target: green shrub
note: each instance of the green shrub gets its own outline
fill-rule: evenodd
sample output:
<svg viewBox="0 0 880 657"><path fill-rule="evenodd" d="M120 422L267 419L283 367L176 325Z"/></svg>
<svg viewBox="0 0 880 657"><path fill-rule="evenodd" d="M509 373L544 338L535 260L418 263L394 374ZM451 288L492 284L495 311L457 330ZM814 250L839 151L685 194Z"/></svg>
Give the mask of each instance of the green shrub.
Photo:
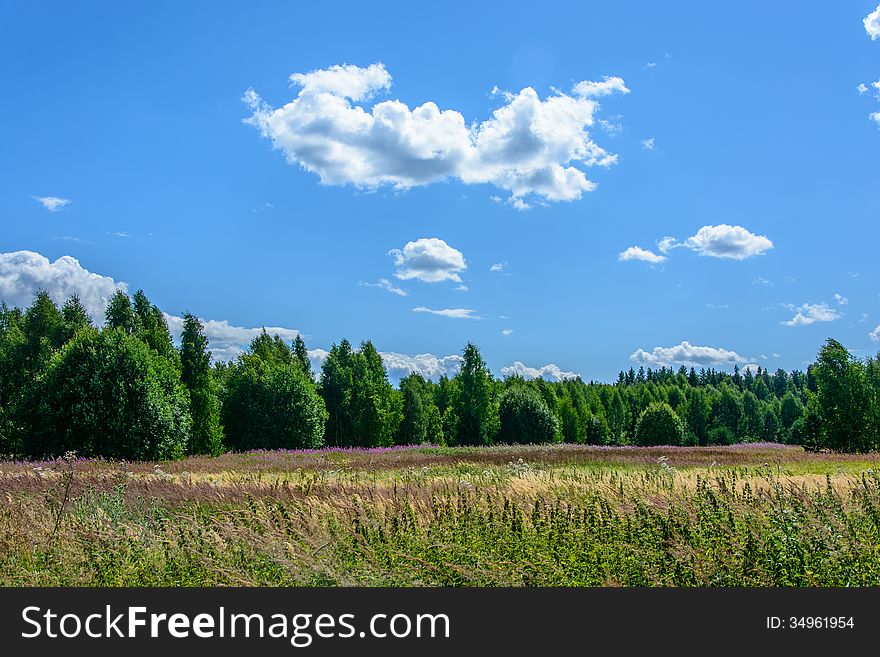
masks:
<svg viewBox="0 0 880 657"><path fill-rule="evenodd" d="M558 431L558 420L539 393L529 387L517 385L507 389L501 396L499 402L499 416L500 426L498 436L499 441L503 443L544 443L553 441Z"/></svg>
<svg viewBox="0 0 880 657"><path fill-rule="evenodd" d="M186 453L190 434L190 421L188 395L172 362L148 347L144 342L120 329L83 329L61 349L38 380L33 405L37 410L33 430L22 449L31 456L54 457L72 450L83 456L101 456L108 458L147 460L180 458Z"/></svg>
<svg viewBox="0 0 880 657"><path fill-rule="evenodd" d="M653 402L643 411L638 420L635 433L635 441L637 445L645 446L658 445L681 445L684 440L684 423L668 404L660 402Z"/></svg>

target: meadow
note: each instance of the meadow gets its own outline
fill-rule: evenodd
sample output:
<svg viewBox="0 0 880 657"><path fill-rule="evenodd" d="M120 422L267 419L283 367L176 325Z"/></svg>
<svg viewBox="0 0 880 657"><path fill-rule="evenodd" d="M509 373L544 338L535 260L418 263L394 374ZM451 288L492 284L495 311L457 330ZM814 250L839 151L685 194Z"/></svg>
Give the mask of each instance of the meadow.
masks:
<svg viewBox="0 0 880 657"><path fill-rule="evenodd" d="M880 584L880 481L875 454L815 454L796 447L761 443L722 447L600 447L564 445L475 448L411 447L253 452L161 462L121 462L68 458L40 462L6 461L0 466L0 585L127 586L381 586L860 586Z"/></svg>

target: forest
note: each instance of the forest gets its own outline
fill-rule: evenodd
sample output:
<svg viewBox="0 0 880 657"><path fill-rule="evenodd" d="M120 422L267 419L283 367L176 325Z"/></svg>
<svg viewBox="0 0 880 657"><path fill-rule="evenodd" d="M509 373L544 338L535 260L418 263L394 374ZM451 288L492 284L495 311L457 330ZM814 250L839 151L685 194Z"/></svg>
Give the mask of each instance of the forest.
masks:
<svg viewBox="0 0 880 657"><path fill-rule="evenodd" d="M806 372L763 369L727 372L683 367L621 371L613 384L572 379L559 382L493 377L475 344L466 344L459 373L434 382L412 372L393 387L375 345L366 340L356 348L345 339L334 345L319 371L313 371L304 341L299 336L290 344L263 331L234 362L213 362L200 320L187 313L179 346L174 343L163 314L140 290L131 297L120 290L108 302L103 327L95 326L79 299L73 295L59 308L45 292L38 292L29 308L0 306L0 454L5 458L54 458L72 451L83 457L129 460L170 460L192 455L257 450L408 445L469 446L552 443L626 446L711 446L771 441L801 446L808 451L867 452L880 449L880 357L858 360L841 344L829 337Z"/></svg>

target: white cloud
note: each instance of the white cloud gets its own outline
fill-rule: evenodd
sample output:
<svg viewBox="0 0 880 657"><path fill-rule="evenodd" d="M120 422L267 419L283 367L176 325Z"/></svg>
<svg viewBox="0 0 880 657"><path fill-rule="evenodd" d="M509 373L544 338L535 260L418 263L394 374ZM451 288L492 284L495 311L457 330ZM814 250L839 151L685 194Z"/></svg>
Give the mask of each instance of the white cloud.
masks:
<svg viewBox="0 0 880 657"><path fill-rule="evenodd" d="M654 136L649 138L641 141L641 144L643 149L652 151L655 150L655 140Z"/></svg>
<svg viewBox="0 0 880 657"><path fill-rule="evenodd" d="M260 335L264 329L270 336L277 335L284 340L291 341L301 334L299 330L282 327L271 326L261 327L246 327L231 325L228 320L212 320L200 318L204 328L205 335L208 339L210 348L214 360L231 360L244 352L252 340ZM175 341L179 341L183 328L183 317L163 313L170 332Z"/></svg>
<svg viewBox="0 0 880 657"><path fill-rule="evenodd" d="M538 368L528 367L519 361L515 361L513 365L500 368L503 376L518 376L528 380L543 378L549 381L562 381L568 379L574 379L580 377L576 372L563 371L556 365L551 363Z"/></svg>
<svg viewBox="0 0 880 657"><path fill-rule="evenodd" d="M773 242L765 236L754 234L742 227L721 224L714 226L704 226L698 230L696 234L685 241L683 245L704 256L742 260L753 256L760 255L773 248Z"/></svg>
<svg viewBox="0 0 880 657"><path fill-rule="evenodd" d="M880 36L880 4L877 8L863 19L863 23L866 31L872 40L877 40Z"/></svg>
<svg viewBox="0 0 880 657"><path fill-rule="evenodd" d="M382 359L390 378L399 379L411 373L416 372L426 378L435 380L444 375L451 377L457 373L463 360L460 355L452 355L441 357L429 353L409 355L393 352L381 352Z"/></svg>
<svg viewBox="0 0 880 657"><path fill-rule="evenodd" d="M746 372L750 372L754 375L756 375L758 370L761 366L755 363L751 363L741 366L740 371L743 376Z"/></svg>
<svg viewBox="0 0 880 657"><path fill-rule="evenodd" d="M514 333L514 329L506 328L501 331L501 333L504 337L508 337Z"/></svg>
<svg viewBox="0 0 880 657"><path fill-rule="evenodd" d="M51 212L55 212L61 210L70 204L71 200L59 197L51 196L43 197L33 196L32 198L40 203L45 208Z"/></svg>
<svg viewBox="0 0 880 657"><path fill-rule="evenodd" d="M658 264L663 262L667 259L666 256L656 254L650 251L637 246L632 246L619 253L618 258L619 261L628 261L635 260L647 262L653 264Z"/></svg>
<svg viewBox="0 0 880 657"><path fill-rule="evenodd" d="M471 309L456 308L452 309L431 309L420 305L419 307L413 308L413 312L422 313L427 313L451 318L458 319L480 319L480 317L473 314L475 311Z"/></svg>
<svg viewBox="0 0 880 657"><path fill-rule="evenodd" d="M576 84L573 89L574 94L584 98L589 98L605 96L617 92L626 94L631 91L626 87L622 78L605 76L601 82L589 81L582 81Z"/></svg>
<svg viewBox="0 0 880 657"><path fill-rule="evenodd" d="M489 271L495 273L499 273L504 271L507 265L507 262L498 262L500 263L495 263L491 265Z"/></svg>
<svg viewBox="0 0 880 657"><path fill-rule="evenodd" d="M656 243L661 254L667 254L672 250L678 248L687 248L703 256L740 260L759 255L773 248L773 242L765 236L753 234L743 227L722 224L703 226L692 236L681 242L670 236L665 236ZM656 264L665 261L666 257L634 245L620 253L618 259L622 261L631 260L640 260Z"/></svg>
<svg viewBox="0 0 880 657"><path fill-rule="evenodd" d="M848 298L847 298L843 296L838 293L835 293L834 296L835 301L840 305L844 305L848 304Z"/></svg>
<svg viewBox="0 0 880 657"><path fill-rule="evenodd" d="M682 341L679 345L668 347L656 347L650 352L639 349L630 356L631 361L652 366L676 365L699 366L730 364L742 362L747 360L734 351L725 349L706 346L695 346L686 341Z"/></svg>
<svg viewBox="0 0 880 657"><path fill-rule="evenodd" d="M430 101L412 109L398 100L386 100L367 107L357 104L391 88L391 76L381 63L362 68L348 64L289 77L300 89L295 99L278 108L272 108L250 89L242 97L254 113L244 121L258 128L289 161L319 176L322 184L350 184L371 190L386 185L400 190L456 178L466 184L489 183L509 193L508 201L519 210L529 205L523 198L533 195L548 201L576 200L596 186L586 177L583 167L612 165L618 159L593 142L589 132L598 108L597 98L613 93L629 93L622 79L608 76L601 82L580 81L569 95L560 91L542 100L534 89L528 87L515 94L498 93L506 102L482 123L468 123L457 110L443 110Z"/></svg>
<svg viewBox="0 0 880 657"><path fill-rule="evenodd" d="M395 275L398 279L406 280L414 278L427 283L433 283L449 280L461 283L459 273L465 270L467 266L464 256L461 252L447 244L444 240L437 238L421 238L407 243L402 250L393 248L388 254L393 256L395 265L398 269Z"/></svg>
<svg viewBox="0 0 880 657"><path fill-rule="evenodd" d="M31 305L35 292L44 289L59 306L72 294L78 295L85 308L95 322L103 323L106 303L118 289L127 290L126 283L116 281L112 278L93 273L82 267L78 260L70 256L63 256L52 262L41 254L30 251L0 253L0 299L10 305L25 307Z"/></svg>
<svg viewBox="0 0 880 657"><path fill-rule="evenodd" d="M875 341L880 341L880 325L878 325L875 329L868 334L871 339Z"/></svg>
<svg viewBox="0 0 880 657"><path fill-rule="evenodd" d="M812 324L818 322L827 322L834 321L843 317L836 310L824 303L819 303L815 304L805 303L799 307L792 305L787 305L786 307L797 312L792 319L781 322L785 326L803 326Z"/></svg>
<svg viewBox="0 0 880 657"><path fill-rule="evenodd" d="M357 285L364 287L370 287L383 289L393 294L405 297L408 296L408 292L403 288L396 286L387 279L383 278L375 283L361 281Z"/></svg>
<svg viewBox="0 0 880 657"><path fill-rule="evenodd" d="M859 94L862 95L866 94L869 90L867 86L863 83L860 83L856 88Z"/></svg>

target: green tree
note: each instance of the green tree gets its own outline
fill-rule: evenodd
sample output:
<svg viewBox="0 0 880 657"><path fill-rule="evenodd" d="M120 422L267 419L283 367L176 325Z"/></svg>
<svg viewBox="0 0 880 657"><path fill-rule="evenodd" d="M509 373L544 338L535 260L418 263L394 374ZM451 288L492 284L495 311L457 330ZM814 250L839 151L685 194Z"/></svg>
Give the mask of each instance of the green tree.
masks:
<svg viewBox="0 0 880 657"><path fill-rule="evenodd" d="M796 421L802 417L803 413L803 406L800 401L791 391L787 391L782 398L780 404L780 432L787 442L791 437L792 428Z"/></svg>
<svg viewBox="0 0 880 657"><path fill-rule="evenodd" d="M742 402L735 388L728 384L721 386L720 393L713 402L712 411L712 422L714 427L725 427L735 436L739 436L740 424L742 417Z"/></svg>
<svg viewBox="0 0 880 657"><path fill-rule="evenodd" d="M319 389L328 413L325 432L325 441L332 446L342 446L353 444L354 436L354 426L352 408L353 383L355 355L348 340L344 339L338 345L334 344L323 364Z"/></svg>
<svg viewBox="0 0 880 657"><path fill-rule="evenodd" d="M455 402L455 414L458 419L456 441L458 445L486 445L493 441L497 425L497 413L493 405L491 377L478 348L469 342L463 350L463 358L460 370L456 377L458 392Z"/></svg>
<svg viewBox="0 0 880 657"><path fill-rule="evenodd" d="M498 413L499 419L498 441L505 443L544 443L553 442L558 429L558 421L555 415L548 407L541 395L531 386L523 384L516 384L507 388L500 396Z"/></svg>
<svg viewBox="0 0 880 657"><path fill-rule="evenodd" d="M217 391L217 384L211 373L211 355L207 348L208 344L202 324L198 318L188 312L184 314L180 349L181 371L181 379L189 393L192 422L192 438L190 444L190 452L196 454L220 454L223 449L223 432L220 422L220 407Z"/></svg>
<svg viewBox="0 0 880 657"><path fill-rule="evenodd" d="M635 444L643 446L666 445L683 445L685 431L684 424L672 408L664 402L653 402L640 414L635 431Z"/></svg>
<svg viewBox="0 0 880 657"><path fill-rule="evenodd" d="M870 451L874 446L867 431L869 397L864 365L854 359L838 341L829 338L821 349L814 369L821 424L821 446L835 451L856 452Z"/></svg>
<svg viewBox="0 0 880 657"><path fill-rule="evenodd" d="M39 405L32 432L23 449L28 455L39 457L54 457L74 449L79 455L136 460L177 459L186 453L190 436L190 416L186 391L179 379L178 371L148 348L143 342L120 329L109 328L99 332L94 329L82 330L61 350L39 382Z"/></svg>
<svg viewBox="0 0 880 657"><path fill-rule="evenodd" d="M386 371L380 355L371 341L364 341L355 356L353 377L354 385L351 397L351 411L353 415L353 436L358 446L388 446L393 444L395 435L402 419L400 400L388 380Z"/></svg>
<svg viewBox="0 0 880 657"><path fill-rule="evenodd" d="M135 317L135 334L161 356L166 358L174 363L178 363L178 354L173 344L172 338L162 311L150 302L142 290L138 290L134 295L132 304Z"/></svg>
<svg viewBox="0 0 880 657"><path fill-rule="evenodd" d="M107 305L105 313L106 324L108 328L118 328L129 334L133 334L136 329L136 320L128 294L121 290L117 290L110 298Z"/></svg>
<svg viewBox="0 0 880 657"><path fill-rule="evenodd" d="M756 440L761 437L764 426L764 419L758 398L751 390L746 390L742 399L742 430L745 437L750 440ZM747 370L748 375L751 370Z"/></svg>
<svg viewBox="0 0 880 657"><path fill-rule="evenodd" d="M87 311L78 296L74 294L68 298L61 310L62 320L60 344L64 344L71 339L81 330L92 327L92 323Z"/></svg>
<svg viewBox="0 0 880 657"><path fill-rule="evenodd" d="M296 360L304 372L311 378L313 377L308 351L301 335L297 335L293 343L293 353Z"/></svg>
<svg viewBox="0 0 880 657"><path fill-rule="evenodd" d="M323 432L327 415L323 401L316 391L314 383L293 359L283 357L273 348L266 350L266 340L254 339L248 352L240 356L226 382L222 407L222 418L228 446L236 450L265 449L299 449L320 447L323 443Z"/></svg>
<svg viewBox="0 0 880 657"><path fill-rule="evenodd" d="M697 387L690 390L681 415L689 433L693 436L692 443L704 446L708 444L708 439L711 410L711 404L708 397L702 388Z"/></svg>

